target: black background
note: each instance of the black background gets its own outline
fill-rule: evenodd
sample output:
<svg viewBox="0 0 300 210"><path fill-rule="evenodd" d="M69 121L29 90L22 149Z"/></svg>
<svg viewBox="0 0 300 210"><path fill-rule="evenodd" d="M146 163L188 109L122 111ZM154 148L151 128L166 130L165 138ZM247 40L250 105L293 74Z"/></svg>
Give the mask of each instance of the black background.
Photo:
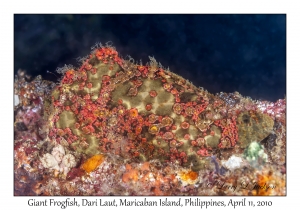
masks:
<svg viewBox="0 0 300 210"><path fill-rule="evenodd" d="M92 46L98 42L104 43L111 41L123 58L129 55L137 61L142 60L143 64L149 61L148 56L152 56L165 67L191 81L197 86L205 87L210 93L239 91L243 96L249 96L254 99L275 101L280 98L284 98L286 93L286 15L282 14L274 15L220 15L199 15L195 14L167 15L115 15L111 14L103 15L27 15L15 14L14 19L14 74L20 68L24 69L33 76L41 74L46 79L55 81L56 77L46 71L55 72L56 68L67 64L78 65L76 58L86 56L90 51Z"/></svg>

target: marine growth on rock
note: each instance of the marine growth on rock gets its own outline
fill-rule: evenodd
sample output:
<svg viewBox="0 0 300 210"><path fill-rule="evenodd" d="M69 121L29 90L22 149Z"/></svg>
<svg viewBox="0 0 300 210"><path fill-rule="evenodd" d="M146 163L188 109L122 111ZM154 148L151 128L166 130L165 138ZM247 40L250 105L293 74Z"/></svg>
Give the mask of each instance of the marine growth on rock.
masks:
<svg viewBox="0 0 300 210"><path fill-rule="evenodd" d="M20 103L15 106L15 155L16 168L24 167L24 158L19 157L25 149L36 148L36 154L26 153L27 157L37 165L43 164L43 170L57 170L43 179L55 176L60 187L68 182L83 182L101 177L102 181L107 180L115 181L112 193L122 195L167 195L171 194L192 195L219 194L219 189L204 189L200 187L213 173L214 179L219 179L223 175L229 178L233 176L229 171L221 175L220 169L242 170L242 166L250 169L243 175L251 178L254 170L270 170L276 172L285 167L285 133L285 99L281 99L274 103L263 101L256 101L236 93L221 93L214 95L166 69L152 57L146 65L137 64L131 59L122 59L112 46L97 46L89 56L84 58L79 69L68 65L57 70L63 76L59 84L47 88L27 82L19 75L15 82L15 94ZM252 142L266 145L266 159L264 168L257 169L242 155ZM90 181L89 188L82 191L71 190L56 192L46 187L44 194L97 195L109 193L105 189ZM25 131L32 121L28 121L33 113L38 113L39 124L44 132L42 139L34 140L30 147L24 145L38 130ZM72 163L66 165L65 173L60 173L59 165L65 153L71 158ZM245 163L229 167L232 155ZM151 188L140 189L144 184L145 179ZM36 95L38 89L42 90L46 94ZM29 87L33 87L32 95L27 94ZM272 193L285 194L284 189ZM186 190L178 191L183 183ZM64 154L58 152L60 147L64 148ZM34 107L39 107L38 112L33 112ZM161 191L161 185L167 185ZM177 187L168 188L172 184ZM251 189L247 193L252 194Z"/></svg>

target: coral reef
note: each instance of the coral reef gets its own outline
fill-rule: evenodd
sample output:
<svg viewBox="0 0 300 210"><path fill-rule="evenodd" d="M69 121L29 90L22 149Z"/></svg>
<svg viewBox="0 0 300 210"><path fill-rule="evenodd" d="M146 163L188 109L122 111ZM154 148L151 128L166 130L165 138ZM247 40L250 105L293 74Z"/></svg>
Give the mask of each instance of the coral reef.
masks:
<svg viewBox="0 0 300 210"><path fill-rule="evenodd" d="M25 72L20 71L15 81L15 194L58 195L263 195L285 195L285 152L286 138L285 99L281 99L274 103L263 101L256 101L242 96L238 93L221 93L214 95L201 88L196 87L188 81L164 68L153 58L145 65L135 63L132 58L123 60L112 46L96 46L89 56L82 59L82 65L77 69L71 66L66 66L57 70L63 75L61 81L56 84L38 79L27 81ZM39 188L32 191L32 181L36 189L36 180L24 182L20 181L22 176L29 177L31 173L44 175L38 180ZM250 189L249 183L260 186L264 184L281 187L269 187L264 194L259 190ZM240 186L241 190L233 190L235 186ZM227 189L220 183L226 183Z"/></svg>

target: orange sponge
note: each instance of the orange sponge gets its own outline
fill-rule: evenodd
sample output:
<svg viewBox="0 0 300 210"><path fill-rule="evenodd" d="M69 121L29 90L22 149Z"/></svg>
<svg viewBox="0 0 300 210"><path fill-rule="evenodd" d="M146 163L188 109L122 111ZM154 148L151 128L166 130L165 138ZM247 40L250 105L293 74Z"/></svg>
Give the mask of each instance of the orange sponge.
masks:
<svg viewBox="0 0 300 210"><path fill-rule="evenodd" d="M104 156L100 154L96 155L95 155L90 158L84 162L81 166L81 168L87 172L88 173L89 173L95 170L104 160Z"/></svg>

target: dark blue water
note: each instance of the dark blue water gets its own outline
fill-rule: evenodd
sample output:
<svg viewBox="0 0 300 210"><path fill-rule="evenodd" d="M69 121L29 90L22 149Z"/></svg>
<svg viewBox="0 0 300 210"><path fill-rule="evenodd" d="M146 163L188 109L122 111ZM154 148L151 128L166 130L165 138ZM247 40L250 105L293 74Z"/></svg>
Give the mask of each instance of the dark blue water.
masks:
<svg viewBox="0 0 300 210"><path fill-rule="evenodd" d="M274 101L285 96L286 92L286 15L281 15L15 15L14 20L14 69L15 73L19 68L25 69L34 76L41 74L45 79L56 80L55 76L46 73L48 71L55 72L56 68L68 64L78 65L75 58L86 56L89 52L91 47L97 42L106 43L110 40L123 57L129 55L137 61L142 60L144 65L148 60L148 55L153 56L165 67L191 81L197 86L201 86L213 93L238 91L243 95L258 99Z"/></svg>

